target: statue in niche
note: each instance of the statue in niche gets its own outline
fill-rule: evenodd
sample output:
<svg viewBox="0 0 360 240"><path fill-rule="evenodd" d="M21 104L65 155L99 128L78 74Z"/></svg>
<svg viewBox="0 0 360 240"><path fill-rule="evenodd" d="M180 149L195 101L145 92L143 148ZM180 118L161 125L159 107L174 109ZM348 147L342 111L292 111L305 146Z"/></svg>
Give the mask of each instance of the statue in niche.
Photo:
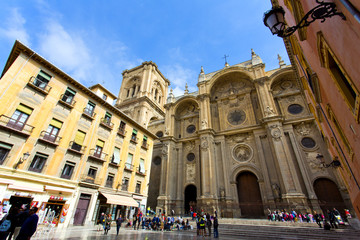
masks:
<svg viewBox="0 0 360 240"><path fill-rule="evenodd" d="M275 113L273 109L269 106L267 106L264 111L265 115L266 116L270 116L275 115Z"/></svg>
<svg viewBox="0 0 360 240"><path fill-rule="evenodd" d="M206 129L207 127L207 122L204 118L204 120L202 120L202 129Z"/></svg>

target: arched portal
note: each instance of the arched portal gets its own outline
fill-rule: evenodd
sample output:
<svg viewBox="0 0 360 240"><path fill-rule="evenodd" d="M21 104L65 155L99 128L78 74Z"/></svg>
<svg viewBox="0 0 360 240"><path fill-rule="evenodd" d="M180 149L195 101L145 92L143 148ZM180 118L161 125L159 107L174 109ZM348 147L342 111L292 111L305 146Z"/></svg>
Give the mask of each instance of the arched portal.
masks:
<svg viewBox="0 0 360 240"><path fill-rule="evenodd" d="M324 178L318 178L314 183L314 190L316 194L319 201L320 206L324 214L325 214L327 209L331 210L335 208L340 211L338 212L343 212L343 209L345 209L345 204L342 197L340 192L336 184L332 181L328 179Z"/></svg>
<svg viewBox="0 0 360 240"><path fill-rule="evenodd" d="M192 185L188 185L185 189L184 194L185 195L185 199L184 203L185 203L184 207L185 211L185 214L188 214L190 211L190 206L192 206L195 212L196 208L197 196L197 190L196 186Z"/></svg>
<svg viewBox="0 0 360 240"><path fill-rule="evenodd" d="M241 217L260 217L264 215L263 205L259 186L257 177L253 173L249 172L241 172L237 177L237 185L239 202L239 206L241 209Z"/></svg>

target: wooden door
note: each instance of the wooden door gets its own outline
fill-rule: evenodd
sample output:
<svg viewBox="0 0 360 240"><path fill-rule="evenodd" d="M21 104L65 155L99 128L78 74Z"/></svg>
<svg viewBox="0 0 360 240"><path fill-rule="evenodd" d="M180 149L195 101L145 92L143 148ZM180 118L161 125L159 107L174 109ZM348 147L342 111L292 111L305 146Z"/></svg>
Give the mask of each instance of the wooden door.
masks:
<svg viewBox="0 0 360 240"><path fill-rule="evenodd" d="M237 178L238 195L239 201L239 206L241 209L241 217L259 217L264 216L264 212L260 190L257 178L253 173L248 172L244 172L239 174Z"/></svg>
<svg viewBox="0 0 360 240"><path fill-rule="evenodd" d="M83 225L86 215L87 211L90 201L90 195L81 194L77 207L75 212L74 219L74 225Z"/></svg>
<svg viewBox="0 0 360 240"><path fill-rule="evenodd" d="M320 206L324 214L325 214L327 209L331 211L334 207L335 208L340 211L339 212L343 214L343 210L346 208L343 199L339 190L336 184L332 181L328 179L322 178L318 179L314 182L314 190L316 194L319 201Z"/></svg>

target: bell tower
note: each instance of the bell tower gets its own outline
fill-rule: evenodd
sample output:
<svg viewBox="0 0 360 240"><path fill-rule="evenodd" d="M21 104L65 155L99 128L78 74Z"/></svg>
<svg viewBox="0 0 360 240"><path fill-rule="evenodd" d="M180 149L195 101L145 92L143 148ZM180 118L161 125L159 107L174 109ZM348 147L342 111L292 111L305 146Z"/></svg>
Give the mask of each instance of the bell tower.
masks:
<svg viewBox="0 0 360 240"><path fill-rule="evenodd" d="M150 61L148 62L143 62L141 65L129 70L125 70L122 74L123 78L117 101L115 106L143 126L146 128L151 120L159 120L165 118L165 112L164 105L166 102L166 97L170 81L164 77L162 73L158 69L157 65Z"/></svg>

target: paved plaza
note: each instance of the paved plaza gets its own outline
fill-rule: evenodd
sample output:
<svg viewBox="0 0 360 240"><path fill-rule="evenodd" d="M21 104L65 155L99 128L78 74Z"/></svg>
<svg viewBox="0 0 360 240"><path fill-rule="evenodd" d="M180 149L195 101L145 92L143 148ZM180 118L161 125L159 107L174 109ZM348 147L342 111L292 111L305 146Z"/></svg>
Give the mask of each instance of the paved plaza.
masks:
<svg viewBox="0 0 360 240"><path fill-rule="evenodd" d="M224 224L219 229L219 239L302 239L325 239L329 240L334 239L360 239L360 231L354 230L349 226L342 227L339 229L327 231L312 226L306 227L288 226L236 225ZM44 239L55 240L88 239L92 240L99 239L109 240L122 239L148 240L185 239L189 240L194 239L213 239L214 236L198 237L195 230L185 231L176 231L164 232L144 230L135 230L128 228L122 228L118 236L116 234L116 228L114 227L109 231L108 235L104 235L102 231L97 231L95 227L71 227L63 229L54 229L49 232L40 229L32 239L37 240Z"/></svg>

